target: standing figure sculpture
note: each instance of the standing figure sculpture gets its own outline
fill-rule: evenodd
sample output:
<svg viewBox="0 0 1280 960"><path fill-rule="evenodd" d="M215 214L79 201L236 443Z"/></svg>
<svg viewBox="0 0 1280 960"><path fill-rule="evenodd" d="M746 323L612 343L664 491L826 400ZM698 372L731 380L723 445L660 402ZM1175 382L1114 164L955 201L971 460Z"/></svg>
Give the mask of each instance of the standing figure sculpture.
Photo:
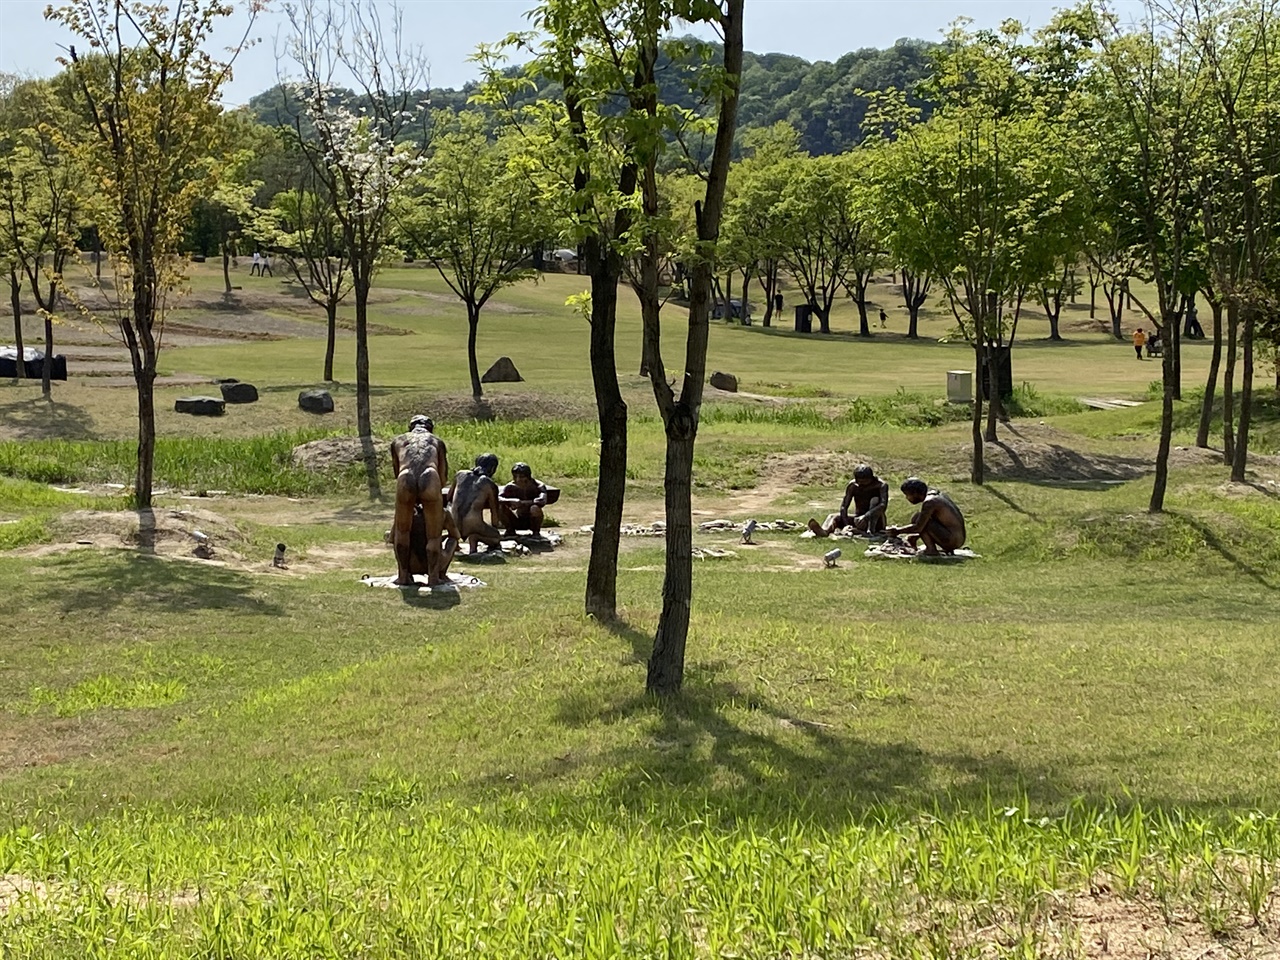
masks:
<svg viewBox="0 0 1280 960"><path fill-rule="evenodd" d="M450 511L459 543L466 539L470 555L476 553L481 541L491 549L501 549L501 537L497 527L501 511L498 486L492 478L499 464L498 457L492 453L484 453L477 457L473 469L460 471L453 481ZM484 520L484 510L489 510L490 523Z"/></svg>
<svg viewBox="0 0 1280 960"><path fill-rule="evenodd" d="M840 529L852 526L858 533L878 534L884 531L886 510L889 497L889 488L887 483L877 476L869 465L861 464L855 469L853 478L846 487L845 494L838 513L829 515L823 525L811 518L808 522L809 529L818 537L826 537ZM855 513L849 513L851 504Z"/></svg>
<svg viewBox="0 0 1280 960"><path fill-rule="evenodd" d="M434 425L429 417L417 415L410 420L408 432L395 438L391 445L392 468L396 478L396 498L392 540L397 562L397 585L414 585L412 557L413 553L412 536L416 509L421 508L426 538L427 577L429 586L446 582L447 570L457 543L455 530L446 545L444 541L446 526L453 528L452 519L444 510L444 479L448 470L446 444L432 433Z"/></svg>
<svg viewBox="0 0 1280 960"><path fill-rule="evenodd" d="M947 494L935 489L930 489L924 481L916 477L909 477L900 487L907 500L914 505L920 505L919 511L913 516L910 524L902 527L888 527L885 532L891 536L903 536L913 548L918 540L924 541L924 556L950 555L965 544L966 536L965 520L959 508Z"/></svg>

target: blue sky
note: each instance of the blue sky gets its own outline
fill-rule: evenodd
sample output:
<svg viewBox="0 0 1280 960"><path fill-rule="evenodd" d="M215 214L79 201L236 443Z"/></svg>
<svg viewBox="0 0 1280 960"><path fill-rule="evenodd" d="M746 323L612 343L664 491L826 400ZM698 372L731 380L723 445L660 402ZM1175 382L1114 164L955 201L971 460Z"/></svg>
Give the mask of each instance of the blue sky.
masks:
<svg viewBox="0 0 1280 960"><path fill-rule="evenodd" d="M980 26L994 25L1013 16L1034 27L1046 22L1056 8L1071 5L1060 0L747 0L744 27L746 47L754 52L783 52L812 60L831 60L860 47L886 47L902 36L933 40L958 16L970 17ZM508 32L528 28L524 15L534 0L402 0L406 35L411 43L420 44L430 63L432 86L457 87L476 76L475 67L466 61L478 43L497 40ZM64 30L43 20L47 0L0 0L0 71L43 76L57 71L58 47L75 41ZM277 65L272 40L284 22L281 0L275 0L253 31L261 42L240 57L226 102L240 104L275 82ZM1139 0L1116 0L1121 13L1137 12ZM226 43L233 42L235 30L225 31Z"/></svg>

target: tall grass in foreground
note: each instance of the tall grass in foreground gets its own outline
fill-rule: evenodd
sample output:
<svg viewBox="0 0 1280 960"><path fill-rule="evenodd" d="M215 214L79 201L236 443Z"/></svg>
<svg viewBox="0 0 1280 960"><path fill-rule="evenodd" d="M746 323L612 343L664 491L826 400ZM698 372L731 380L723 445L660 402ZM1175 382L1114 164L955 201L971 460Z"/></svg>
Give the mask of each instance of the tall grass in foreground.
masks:
<svg viewBox="0 0 1280 960"><path fill-rule="evenodd" d="M980 945L998 943L1007 956L1075 956L1071 900L1095 892L1142 903L1168 920L1191 913L1214 935L1275 930L1271 907L1280 860L1280 819L1251 815L1223 823L1131 810L1077 808L1058 819L1029 819L1013 808L900 821L884 810L834 830L798 822L765 826L748 822L721 831L706 827L693 810L674 826L671 811L605 815L509 808L501 818L475 807L429 806L417 799L414 782L388 777L351 800L274 808L255 816L215 819L147 812L41 833L22 826L0 835L0 869L16 892L0 904L0 942L12 957L517 957L947 957L981 955Z"/></svg>

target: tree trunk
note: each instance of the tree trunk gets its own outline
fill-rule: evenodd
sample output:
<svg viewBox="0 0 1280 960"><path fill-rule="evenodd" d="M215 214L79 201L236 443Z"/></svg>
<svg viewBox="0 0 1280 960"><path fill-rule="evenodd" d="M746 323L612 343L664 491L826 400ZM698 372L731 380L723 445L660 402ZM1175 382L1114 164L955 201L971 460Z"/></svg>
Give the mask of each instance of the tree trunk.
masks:
<svg viewBox="0 0 1280 960"><path fill-rule="evenodd" d="M1174 382L1174 372L1175 366L1173 353L1167 344L1162 356L1162 407L1160 433L1152 494L1149 504L1149 513L1163 513L1168 477L1168 462L1173 424ZM1166 329L1170 324L1170 318L1164 317ZM1172 319L1173 326L1177 326L1177 316Z"/></svg>
<svg viewBox="0 0 1280 960"><path fill-rule="evenodd" d="M1089 315L1090 320L1096 319L1096 298L1098 286L1097 279L1091 275L1089 280L1090 292Z"/></svg>
<svg viewBox="0 0 1280 960"><path fill-rule="evenodd" d="M1173 377L1172 384L1174 401L1181 401L1181 357L1180 353L1181 339L1182 317L1185 313L1185 298L1184 299L1183 307L1184 312L1179 315L1169 331L1165 348L1166 352L1171 349L1173 354Z"/></svg>
<svg viewBox="0 0 1280 960"><path fill-rule="evenodd" d="M1205 387L1196 441L1196 447L1207 448L1212 418L1214 400L1222 353L1222 318L1223 308L1221 302L1210 299L1210 307L1212 315L1213 342L1210 365Z"/></svg>
<svg viewBox="0 0 1280 960"><path fill-rule="evenodd" d="M44 313L44 358L42 368L42 398L46 400L52 400L52 375L54 340L52 315L47 309ZM21 363L22 359L20 355L17 362Z"/></svg>
<svg viewBox="0 0 1280 960"><path fill-rule="evenodd" d="M663 604L647 672L646 690L659 695L669 695L678 691L682 685L692 592L692 552L691 478L697 423L681 405L666 428L665 499L666 532L665 571L662 594Z"/></svg>
<svg viewBox="0 0 1280 960"><path fill-rule="evenodd" d="M820 324L820 332L826 334L830 334L829 317L829 309L815 308L814 313L818 316Z"/></svg>
<svg viewBox="0 0 1280 960"><path fill-rule="evenodd" d="M224 280L224 292L228 297L232 292L232 285L230 275L230 250L227 240L224 238L221 243L222 265Z"/></svg>
<svg viewBox="0 0 1280 960"><path fill-rule="evenodd" d="M977 387L974 392L972 425L971 423L973 450L971 470L971 480L976 485L982 485L984 481L984 443L982 430L983 424L983 404L981 387L983 347L980 341L975 346L975 383Z"/></svg>
<svg viewBox="0 0 1280 960"><path fill-rule="evenodd" d="M987 357L987 379L988 383L987 414L985 441L994 443L998 440L997 429L997 422L1000 417L1002 405L1001 396L999 392L1000 382L998 366L994 353L989 343L985 349Z"/></svg>
<svg viewBox="0 0 1280 960"><path fill-rule="evenodd" d="M137 462L134 489L134 506L138 509L149 509L152 505L155 440L154 382L156 375L156 356L135 357L135 378L138 400L138 433ZM142 368L140 372L136 369L140 360Z"/></svg>
<svg viewBox="0 0 1280 960"><path fill-rule="evenodd" d="M617 290L621 267L617 254L600 250L602 240L593 237L585 242L590 266L592 295L590 343L590 356L600 432L600 462L594 522L585 594L585 610L591 616L607 621L616 618L617 558L621 534L621 520L626 487L627 441L627 407L618 385L615 351Z"/></svg>
<svg viewBox="0 0 1280 960"><path fill-rule="evenodd" d="M751 277L749 272L744 270L742 277L742 289L741 298L742 306L741 321L742 325L748 325L749 320L748 315L748 304L749 286Z"/></svg>
<svg viewBox="0 0 1280 960"><path fill-rule="evenodd" d="M336 316L338 305L337 301L331 297L326 303L327 325L327 337L323 376L325 382L334 382L333 369L336 342Z"/></svg>
<svg viewBox="0 0 1280 960"><path fill-rule="evenodd" d="M1060 312L1060 306L1057 312L1049 312L1046 307L1050 329L1050 335L1049 339L1052 341L1063 341L1059 328Z"/></svg>
<svg viewBox="0 0 1280 960"><path fill-rule="evenodd" d="M376 457L373 456L370 391L369 357L367 327L368 299L371 282L371 272L366 270L352 277L355 296L356 379L357 429L364 453L366 477L370 499L380 499L381 493Z"/></svg>
<svg viewBox="0 0 1280 960"><path fill-rule="evenodd" d="M16 353L16 360L15 379L25 378L24 353L24 344L22 327L21 284L18 279L15 267L10 266L10 284L11 306L14 322L14 334Z"/></svg>
<svg viewBox="0 0 1280 960"><path fill-rule="evenodd" d="M872 334L870 327L865 298L856 300L859 312L859 337L871 338Z"/></svg>
<svg viewBox="0 0 1280 960"><path fill-rule="evenodd" d="M475 304L468 302L467 307L469 329L468 334L468 357L472 394L475 399L481 398L483 392L476 353L476 345L480 308Z"/></svg>
<svg viewBox="0 0 1280 960"><path fill-rule="evenodd" d="M1223 377L1223 453L1224 463L1230 465L1234 459L1234 374L1236 361L1237 337L1239 326L1239 311L1236 303L1232 301L1227 304L1226 312L1227 320L1227 338L1226 361Z"/></svg>
<svg viewBox="0 0 1280 960"><path fill-rule="evenodd" d="M1231 464L1231 481L1244 483L1247 465L1252 399L1253 377L1254 370L1253 353L1256 311L1255 307L1251 306L1244 311L1243 336L1243 368L1236 437Z"/></svg>

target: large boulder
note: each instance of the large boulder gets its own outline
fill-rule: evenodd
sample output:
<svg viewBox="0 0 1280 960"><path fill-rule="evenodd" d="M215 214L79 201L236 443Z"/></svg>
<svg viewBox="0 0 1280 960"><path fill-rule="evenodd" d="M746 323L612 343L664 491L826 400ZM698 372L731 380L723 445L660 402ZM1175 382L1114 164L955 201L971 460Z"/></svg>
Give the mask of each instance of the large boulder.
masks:
<svg viewBox="0 0 1280 960"><path fill-rule="evenodd" d="M711 386L723 391L730 392L738 392L738 381L734 375L715 370L711 376L709 381Z"/></svg>
<svg viewBox="0 0 1280 960"><path fill-rule="evenodd" d="M174 408L176 412L200 416L222 416L225 411L225 401L218 398L204 396L181 397L175 400Z"/></svg>
<svg viewBox="0 0 1280 960"><path fill-rule="evenodd" d="M220 387L222 397L227 403L236 404L243 404L256 402L259 398L257 389L253 384L235 381L237 382L223 382Z"/></svg>
<svg viewBox="0 0 1280 960"><path fill-rule="evenodd" d="M314 413L329 413L334 411L334 403L329 391L314 389L300 392L298 399L299 408Z"/></svg>
<svg viewBox="0 0 1280 960"><path fill-rule="evenodd" d="M509 357L502 356L481 376L482 383L522 382L524 378L520 375L513 362Z"/></svg>

